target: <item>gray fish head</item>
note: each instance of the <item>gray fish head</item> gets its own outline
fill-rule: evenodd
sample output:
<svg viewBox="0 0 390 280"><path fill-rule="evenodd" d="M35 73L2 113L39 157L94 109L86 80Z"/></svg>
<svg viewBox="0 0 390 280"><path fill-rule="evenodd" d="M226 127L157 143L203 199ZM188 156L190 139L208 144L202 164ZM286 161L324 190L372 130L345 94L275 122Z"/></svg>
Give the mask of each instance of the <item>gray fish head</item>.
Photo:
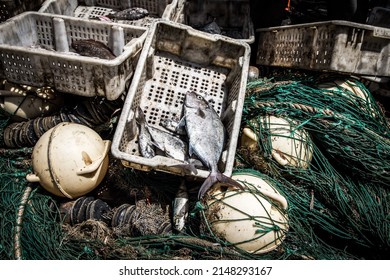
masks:
<svg viewBox="0 0 390 280"><path fill-rule="evenodd" d="M184 105L189 108L199 108L204 109L209 107L209 105L207 101L200 95L196 93L193 91L188 91L186 95Z"/></svg>
<svg viewBox="0 0 390 280"><path fill-rule="evenodd" d="M184 229L185 223L185 217L183 216L179 217L174 217L173 221L174 227L177 231L182 231Z"/></svg>
<svg viewBox="0 0 390 280"><path fill-rule="evenodd" d="M71 44L71 46L74 50L79 51L83 48L83 43L80 41L73 41Z"/></svg>
<svg viewBox="0 0 390 280"><path fill-rule="evenodd" d="M148 16L149 15L149 11L147 9L138 7L139 8L136 8L139 13L143 15Z"/></svg>

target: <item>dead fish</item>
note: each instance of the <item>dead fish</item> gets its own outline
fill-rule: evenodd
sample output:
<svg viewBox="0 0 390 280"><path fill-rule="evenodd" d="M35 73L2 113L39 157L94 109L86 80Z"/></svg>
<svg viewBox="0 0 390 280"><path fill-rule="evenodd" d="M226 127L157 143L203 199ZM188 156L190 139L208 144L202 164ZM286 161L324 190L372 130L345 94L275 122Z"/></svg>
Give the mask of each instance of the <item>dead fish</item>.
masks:
<svg viewBox="0 0 390 280"><path fill-rule="evenodd" d="M162 152L163 154L167 156L183 162L183 164L178 164L170 166L172 167L180 168L180 169L187 174L197 174L197 170L192 160L188 156L188 147L187 143L182 140L178 137L171 133L154 127L147 124L144 113L139 106L137 109L137 121L140 126L139 142L141 154L146 157L153 157L157 153L153 149L154 147L158 149L158 152Z"/></svg>
<svg viewBox="0 0 390 280"><path fill-rule="evenodd" d="M150 144L153 145L165 154L170 157L181 161L185 161L188 157L187 155L188 147L186 143L179 138L170 133L149 125L147 124L144 113L140 107L138 107L137 115L137 120L139 124L141 129L148 132L151 137Z"/></svg>
<svg viewBox="0 0 390 280"><path fill-rule="evenodd" d="M216 22L215 19L213 21L205 25L200 28L199 29L199 30L212 34L222 34L222 30L221 29Z"/></svg>
<svg viewBox="0 0 390 280"><path fill-rule="evenodd" d="M210 104L201 96L192 91L186 93L184 104L184 114L182 123L184 123L189 140L189 155L195 154L211 172L203 183L198 193L199 200L213 184L219 182L242 189L242 185L222 173L218 169L218 163L224 147L226 134L224 126L218 115Z"/></svg>
<svg viewBox="0 0 390 280"><path fill-rule="evenodd" d="M136 120L139 126L138 141L138 143L141 155L146 158L152 158L155 156L155 152L152 137L146 124L145 116L140 108L138 108Z"/></svg>
<svg viewBox="0 0 390 280"><path fill-rule="evenodd" d="M108 47L103 43L102 42L91 39L85 39L81 40L77 40L72 42L71 47L79 54L84 56L93 57L97 57L103 59L115 59L115 56L116 57Z"/></svg>
<svg viewBox="0 0 390 280"><path fill-rule="evenodd" d="M111 19L122 20L137 20L145 17L149 15L149 13L146 9L138 7L133 7L135 8L131 8L116 12L117 13L107 15L107 17Z"/></svg>
<svg viewBox="0 0 390 280"><path fill-rule="evenodd" d="M187 153L188 149L188 145L183 141L179 138L173 135L172 134L151 126L149 126L149 131L152 137L154 145L168 156L175 159L182 161L186 161L188 158Z"/></svg>
<svg viewBox="0 0 390 280"><path fill-rule="evenodd" d="M189 197L187 189L184 178L181 178L181 183L174 199L173 204L173 222L174 228L178 231L182 231L185 225L188 216L189 206Z"/></svg>

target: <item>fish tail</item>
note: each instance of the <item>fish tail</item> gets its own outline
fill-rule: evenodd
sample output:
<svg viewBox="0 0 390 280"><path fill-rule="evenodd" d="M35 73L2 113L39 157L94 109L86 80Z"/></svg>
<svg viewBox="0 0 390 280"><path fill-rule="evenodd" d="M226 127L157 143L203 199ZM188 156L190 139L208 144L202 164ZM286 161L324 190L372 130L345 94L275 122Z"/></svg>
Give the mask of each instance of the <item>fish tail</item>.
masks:
<svg viewBox="0 0 390 280"><path fill-rule="evenodd" d="M218 172L211 172L210 174L203 183L199 190L198 195L198 199L201 199L208 190L215 184L219 182L228 186L238 188L243 190L244 188L240 183L222 173Z"/></svg>

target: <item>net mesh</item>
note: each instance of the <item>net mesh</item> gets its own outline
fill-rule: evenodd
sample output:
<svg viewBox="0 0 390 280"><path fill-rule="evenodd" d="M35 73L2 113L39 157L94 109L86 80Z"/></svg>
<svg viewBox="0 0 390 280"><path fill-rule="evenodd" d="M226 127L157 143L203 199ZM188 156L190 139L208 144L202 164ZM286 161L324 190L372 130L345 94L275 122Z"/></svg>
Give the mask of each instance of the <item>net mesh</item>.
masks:
<svg viewBox="0 0 390 280"><path fill-rule="evenodd" d="M291 206L300 209L297 215L302 215L302 221L309 224L318 231L318 235L330 240L340 248L349 246L352 253L361 250L367 253L374 248L387 253L389 246L389 173L389 125L383 111L363 84L356 80L347 79L343 86L335 85L334 81L346 78L338 76L311 76L302 75L287 79L283 76L255 81L248 84L248 96L245 102L243 126L249 126L254 132L258 143L252 147L244 146L238 151L248 166L263 171L284 183L284 190ZM275 125L265 122L263 117L270 115L280 117L290 123L290 134L281 133L274 129ZM278 146L277 138L292 146L286 152ZM289 164L277 159L281 152L283 158L294 158L295 164ZM302 159L306 166L309 158L311 164L306 168L297 162ZM310 137L302 137L301 129L305 130ZM332 87L327 87L332 80ZM357 91L364 93L358 96ZM257 152L254 157L253 149Z"/></svg>
<svg viewBox="0 0 390 280"><path fill-rule="evenodd" d="M32 147L6 148L1 142L0 157L0 259L360 259L379 259L388 255L390 245L389 146L389 124L381 108L363 84L349 77L348 82L351 89L339 85L331 88L320 86L345 77L285 73L268 79L258 79L248 84L243 114L240 141L236 156L237 163L233 175L250 174L266 181L288 201L288 207L285 211L270 197L249 190L248 183L243 182L249 195L257 195L272 205L288 221L288 229L282 229L282 225L269 218L266 224L263 219L246 212L242 213L244 221L255 220L257 233L261 236L276 231L281 244L273 250L262 254L249 253L237 247L238 243L230 243L213 231L213 221L207 218L211 207L204 201L198 201L196 197L201 182L186 181L189 197L189 212L186 226L182 232L177 232L166 224L162 230L162 221L170 222L172 218L172 204L180 184L180 178L164 173L139 171L122 167L121 162L111 158L108 172L102 183L89 195L107 202L110 208L105 217L105 222L98 219L87 219L78 223L70 223L63 207L69 200L52 196L37 184L27 182L25 178L31 171ZM135 222L130 230L113 226L112 219L123 204L135 205L135 209L128 217ZM10 116L2 113L0 117L0 133L12 121ZM114 121L110 119L110 131L100 131L108 140L112 135ZM287 140L287 149L277 146L277 142ZM358 95L352 91L357 88L364 93ZM258 200L260 208L265 202Z"/></svg>

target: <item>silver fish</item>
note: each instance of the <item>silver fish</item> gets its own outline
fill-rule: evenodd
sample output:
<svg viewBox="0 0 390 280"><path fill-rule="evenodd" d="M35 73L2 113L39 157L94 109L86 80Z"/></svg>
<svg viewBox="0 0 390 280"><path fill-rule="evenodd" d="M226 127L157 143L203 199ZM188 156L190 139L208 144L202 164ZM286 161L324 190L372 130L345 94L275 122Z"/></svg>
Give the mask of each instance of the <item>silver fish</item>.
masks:
<svg viewBox="0 0 390 280"><path fill-rule="evenodd" d="M178 231L182 231L185 225L188 216L189 206L189 197L187 189L184 178L182 178L181 183L177 192L175 198L173 202L173 222L174 228Z"/></svg>
<svg viewBox="0 0 390 280"><path fill-rule="evenodd" d="M145 17L149 15L149 11L143 8L135 7L133 8L131 8L116 12L117 13L107 15L107 17L111 19L122 20L137 20Z"/></svg>
<svg viewBox="0 0 390 280"><path fill-rule="evenodd" d="M138 107L138 115L137 120L144 133L151 135L147 139L149 143L157 148L161 151L166 155L172 158L182 161L186 161L188 158L187 153L188 149L188 145L183 141L181 139L170 133L149 125L147 123L145 119L145 115L140 107Z"/></svg>
<svg viewBox="0 0 390 280"><path fill-rule="evenodd" d="M149 131L152 137L154 145L168 156L175 159L182 161L186 161L188 158L187 153L188 149L188 145L183 141L179 138L170 133L164 131L155 127L149 126Z"/></svg>
<svg viewBox="0 0 390 280"><path fill-rule="evenodd" d="M138 107L137 115L137 121L140 126L139 143L141 154L145 157L150 158L155 156L156 152L160 152L167 156L184 162L185 163L172 165L171 167L179 168L186 174L197 174L197 170L195 166L196 161L194 161L188 157L188 147L187 143L183 141L178 137L169 132L154 127L147 124L144 113L140 107ZM155 148L159 149L156 151L153 149Z"/></svg>
<svg viewBox="0 0 390 280"><path fill-rule="evenodd" d="M144 114L140 108L138 108L136 119L137 122L139 126L138 141L140 152L142 156L148 158L152 158L155 156L155 152L151 134L150 134L148 126L147 126Z"/></svg>
<svg viewBox="0 0 390 280"><path fill-rule="evenodd" d="M218 182L224 183L228 185L242 189L243 187L239 183L222 173L218 169L218 163L224 147L226 134L224 126L218 115L210 104L201 96L192 91L186 93L184 104L184 117L185 126L189 140L189 155L195 154L211 172L201 186L198 194L198 198L201 198L211 186Z"/></svg>

